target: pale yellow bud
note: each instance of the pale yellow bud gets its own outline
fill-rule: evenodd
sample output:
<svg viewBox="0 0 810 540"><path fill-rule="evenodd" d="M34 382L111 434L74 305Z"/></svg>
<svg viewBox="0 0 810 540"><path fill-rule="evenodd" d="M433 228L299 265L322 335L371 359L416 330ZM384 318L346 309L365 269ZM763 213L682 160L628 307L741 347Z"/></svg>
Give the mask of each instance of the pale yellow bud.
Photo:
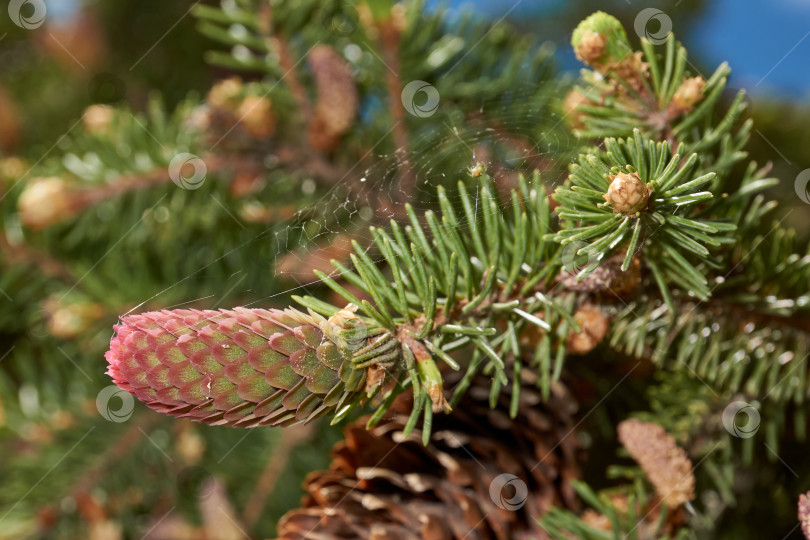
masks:
<svg viewBox="0 0 810 540"><path fill-rule="evenodd" d="M567 120L572 129L582 129L586 126L583 121L584 113L578 110L578 105L588 105L592 103L582 92L576 89L572 89L566 96L563 103L563 109Z"/></svg>
<svg viewBox="0 0 810 540"><path fill-rule="evenodd" d="M82 116L82 121L85 129L88 133L97 134L102 134L106 133L108 129L113 116L114 111L112 107L105 105L95 104L86 108Z"/></svg>
<svg viewBox="0 0 810 540"><path fill-rule="evenodd" d="M620 173L615 176L611 176L611 182L609 187L607 193L603 196L606 202L613 206L615 213L633 214L646 208L649 198L653 191L652 189L645 185L636 173Z"/></svg>
<svg viewBox="0 0 810 540"><path fill-rule="evenodd" d="M574 48L577 59L589 65L598 64L606 51L607 38L602 34L587 30L585 30Z"/></svg>
<svg viewBox="0 0 810 540"><path fill-rule="evenodd" d="M671 102L681 109L689 110L703 98L703 92L706 82L702 77L697 76L691 78L685 79L675 92Z"/></svg>
<svg viewBox="0 0 810 540"><path fill-rule="evenodd" d="M87 331L93 323L103 317L106 313L104 307L99 304L86 302L63 305L55 301L51 301L46 304L46 310L49 314L48 327L49 333L53 336L62 339L73 339Z"/></svg>
<svg viewBox="0 0 810 540"><path fill-rule="evenodd" d="M39 229L49 226L72 216L76 210L75 198L71 189L65 181L58 177L37 178L30 182L20 196L18 203L18 210L22 224L33 229Z"/></svg>
<svg viewBox="0 0 810 540"><path fill-rule="evenodd" d="M243 99L238 109L237 113L242 124L253 137L260 138L268 137L274 133L275 129L275 119L272 111L271 102L269 98L261 96L249 95Z"/></svg>
<svg viewBox="0 0 810 540"><path fill-rule="evenodd" d="M233 110L239 102L239 97L243 88L242 81L237 77L233 77L217 82L210 90L207 97L208 104L213 107L224 110Z"/></svg>

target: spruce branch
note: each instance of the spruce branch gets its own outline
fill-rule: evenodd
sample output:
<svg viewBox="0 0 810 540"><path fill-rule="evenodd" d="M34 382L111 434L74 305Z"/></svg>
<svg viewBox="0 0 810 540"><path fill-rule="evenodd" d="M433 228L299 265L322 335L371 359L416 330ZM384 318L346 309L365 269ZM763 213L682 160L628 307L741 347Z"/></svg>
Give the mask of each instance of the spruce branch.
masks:
<svg viewBox="0 0 810 540"><path fill-rule="evenodd" d="M492 396L498 395L501 386L513 384L507 375L507 360L519 371L524 361L539 371L539 384L545 397L562 372L566 340L570 332L581 330L573 315L576 298L569 292L546 297L543 293L559 265L553 262L556 246L545 238L551 226L550 204L537 174L529 182L521 176L518 189L512 191L511 204L504 209L494 193L491 178L480 168L472 169L481 187L475 199L461 182L458 187L459 208L454 207L443 188L437 188L441 216L425 212L425 228L410 204L405 207L410 222L404 229L393 220L388 231L372 227L371 233L385 263L384 272L357 243L350 268L333 260L341 278L370 296L374 303L362 300L328 275L316 272L325 284L358 308L368 322L398 340L402 360L416 394L414 414L428 401L434 413L454 406L477 373L482 372L492 376ZM451 353L465 346L473 353L464 370L464 375L446 405L441 376L434 363L441 362L453 369L462 368ZM377 358L388 360L394 343L389 342L373 351L353 359L357 366L372 366ZM315 299L294 297L299 303L328 317L338 309ZM539 343L526 343L526 332L539 334Z"/></svg>
<svg viewBox="0 0 810 540"><path fill-rule="evenodd" d="M583 85L577 86L569 99L569 108L574 117L572 121L576 133L581 137L598 138L627 136L638 126L643 133L657 140L666 140L675 147L679 141L687 144L687 150L709 152L719 144L740 137L746 140L752 124L748 120L736 137L730 132L747 107L744 98L746 93L739 91L720 122L700 122L712 118L724 89L730 70L725 62L706 80L698 74L691 73L686 50L670 32L663 44L656 46L645 38L640 39L642 51L634 51L621 25L614 17L598 11L582 21L573 34L571 42L579 59L592 67L593 71L583 71Z"/></svg>
<svg viewBox="0 0 810 540"><path fill-rule="evenodd" d="M655 538L677 540L693 539L695 535L686 527L675 526L667 522L672 519L672 511L666 508L653 507L654 499L639 478L633 484L620 488L597 492L585 483L580 481L573 481L572 485L577 495L590 506L581 515L563 508L553 508L540 519L540 527L555 540L565 540L572 537L587 540L603 540L609 538Z"/></svg>
<svg viewBox="0 0 810 540"><path fill-rule="evenodd" d="M572 166L568 182L555 191L554 198L560 205L555 211L561 220L561 228L553 238L564 246L573 243L577 248L567 265L573 266L582 258L589 260L577 276L580 280L588 276L613 253L621 247L626 251L620 271L627 271L634 257L640 257L656 276L665 298L670 296L665 283L676 283L703 300L711 294L705 272L699 269L718 265L710 257L710 249L735 242L731 234L736 227L730 222L707 218L700 210L700 206L713 199L715 194L705 189L717 176L712 172L700 173L697 153L684 157L685 144L679 145L674 154L667 142L655 142L635 130L632 138L618 140L610 138L604 141L605 150L580 155L577 163Z"/></svg>

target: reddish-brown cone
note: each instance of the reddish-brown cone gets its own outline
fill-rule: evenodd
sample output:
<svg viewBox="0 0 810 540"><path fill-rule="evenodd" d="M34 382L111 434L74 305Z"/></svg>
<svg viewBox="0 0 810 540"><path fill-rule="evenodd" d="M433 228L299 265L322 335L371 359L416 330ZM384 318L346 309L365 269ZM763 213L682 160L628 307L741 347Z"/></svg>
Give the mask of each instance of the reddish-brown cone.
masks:
<svg viewBox="0 0 810 540"><path fill-rule="evenodd" d="M446 540L547 538L537 521L551 506L578 509L571 481L578 476L578 462L582 457L574 424L575 402L561 386L556 387L550 399L544 403L533 381L527 381L521 391L517 416L513 420L508 413L511 396L508 388L502 390L495 410L489 407L490 379L479 375L452 414L434 415L431 442L424 447L417 432L406 438L402 435L411 409L411 392L403 393L380 424L367 431L363 418L345 428L346 440L334 446L330 470L311 473L304 482L307 492L301 508L286 513L276 529L281 540L326 539L350 539Z"/></svg>
<svg viewBox="0 0 810 540"><path fill-rule="evenodd" d="M108 373L117 385L128 391L156 411L209 424L248 427L260 425L287 425L310 420L360 398L366 389L367 369L354 369L351 359L352 351L366 345L367 339L352 313L344 311L329 319L291 309L277 310L237 308L217 311L181 310L153 312L127 316L115 328L116 332L106 356L109 366Z"/></svg>

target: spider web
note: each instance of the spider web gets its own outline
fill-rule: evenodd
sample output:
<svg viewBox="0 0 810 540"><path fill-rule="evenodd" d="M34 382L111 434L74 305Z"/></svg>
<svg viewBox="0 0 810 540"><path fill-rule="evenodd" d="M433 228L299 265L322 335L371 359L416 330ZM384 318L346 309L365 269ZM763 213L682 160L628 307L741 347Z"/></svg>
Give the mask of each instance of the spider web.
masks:
<svg viewBox="0 0 810 540"><path fill-rule="evenodd" d="M565 169L578 143L565 125L565 117L549 111L554 108L545 100L539 100L536 106L526 104L537 94L537 88L526 85L496 99L481 101L465 118L474 117L471 121L458 122L453 105L441 106L432 117L407 118L408 148L395 148L389 152L376 151L392 142L391 128L362 160L348 166L348 172L340 180L296 210L290 219L271 224L246 242L230 246L216 257L244 255L270 277L267 290L240 289L241 272L235 273L219 286L217 292L183 302L184 305L201 302L212 307L231 307L233 296L248 300L241 303L247 307L282 307L289 304L289 295L317 295L319 281L310 271L314 266L336 278L340 275L329 262L334 258L350 267L351 240L356 241L377 263L383 260L374 248L369 226L386 228L391 220L407 223L404 207L408 202L420 217L428 209L436 210L436 188L442 184L451 202L458 203L457 182L463 181L479 206L477 189L469 169L481 163L493 178L501 205L508 204L509 190L516 187L519 173L530 180L535 169L540 172L543 190L550 190L565 177ZM301 184L301 195L316 189L311 182ZM407 190L403 185L403 176L411 173L413 181ZM461 230L470 226L464 215L458 214ZM141 304L160 298L172 285ZM430 229L423 228L426 238L431 239ZM195 272L180 281L194 278ZM264 193L274 191L271 185Z"/></svg>

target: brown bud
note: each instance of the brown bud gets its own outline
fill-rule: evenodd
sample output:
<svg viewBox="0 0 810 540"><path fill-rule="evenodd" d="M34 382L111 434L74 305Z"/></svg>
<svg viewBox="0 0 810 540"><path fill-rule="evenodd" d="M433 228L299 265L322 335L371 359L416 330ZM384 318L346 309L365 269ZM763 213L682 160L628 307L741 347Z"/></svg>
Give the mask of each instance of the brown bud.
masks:
<svg viewBox="0 0 810 540"><path fill-rule="evenodd" d="M18 202L18 208L21 222L26 226L32 229L41 229L73 216L78 208L76 197L66 182L58 177L34 178L26 187L20 196Z"/></svg>
<svg viewBox="0 0 810 540"><path fill-rule="evenodd" d="M658 495L670 508L675 508L694 498L695 480L692 464L685 451L676 444L675 439L659 425L629 418L618 425L618 438L639 465L655 488Z"/></svg>
<svg viewBox="0 0 810 540"><path fill-rule="evenodd" d="M82 116L82 121L86 132L93 134L102 134L106 133L113 116L114 109L107 105L94 104L86 108Z"/></svg>
<svg viewBox="0 0 810 540"><path fill-rule="evenodd" d="M567 340L567 351L572 354L582 355L588 353L601 343L607 334L609 326L606 316L595 306L587 304L578 308L574 315L574 318L580 328L580 332L570 332Z"/></svg>
<svg viewBox="0 0 810 540"><path fill-rule="evenodd" d="M265 138L271 136L275 130L275 118L273 113L270 99L265 96L248 95L242 100L238 108L237 114L242 124L253 137L260 138Z"/></svg>
<svg viewBox="0 0 810 540"><path fill-rule="evenodd" d="M11 156L1 159L0 160L0 180L15 180L25 175L29 168L28 164L20 158L15 156Z"/></svg>
<svg viewBox="0 0 810 540"><path fill-rule="evenodd" d="M649 66L643 59L641 52L636 52L627 56L620 61L610 66L609 70L613 72L614 76L625 81L629 86L638 91L643 87L643 79L647 78Z"/></svg>
<svg viewBox="0 0 810 540"><path fill-rule="evenodd" d="M685 79L675 92L672 99L672 103L679 108L685 110L691 110L703 97L703 92L706 82L701 76Z"/></svg>
<svg viewBox="0 0 810 540"><path fill-rule="evenodd" d="M179 433L176 439L176 450L178 454L186 464L194 465L200 462L205 452L206 445L205 441L196 430L196 428L189 423L183 423Z"/></svg>
<svg viewBox="0 0 810 540"><path fill-rule="evenodd" d="M119 540L123 538L122 525L117 521L110 519L105 519L103 520L90 522L88 529L88 540Z"/></svg>
<svg viewBox="0 0 810 540"><path fill-rule="evenodd" d="M646 208L650 196L654 191L643 183L637 173L619 173L618 175L610 176L611 183L606 194L603 196L606 202L614 207L614 213L634 214Z"/></svg>
<svg viewBox="0 0 810 540"><path fill-rule="evenodd" d="M277 207L271 207L255 201L250 201L239 207L239 217L243 220L250 223L269 223L275 221L285 221L293 218L298 210L294 205L289 205Z"/></svg>
<svg viewBox="0 0 810 540"><path fill-rule="evenodd" d="M578 109L578 105L588 105L593 103L578 89L572 89L566 96L563 103L563 110L569 125L573 130L582 129L586 126L583 121L585 114Z"/></svg>
<svg viewBox="0 0 810 540"><path fill-rule="evenodd" d="M210 106L219 109L234 112L240 101L240 97L243 87L241 79L237 77L232 77L218 82L210 89L206 100Z"/></svg>
<svg viewBox="0 0 810 540"><path fill-rule="evenodd" d="M48 314L48 330L52 336L62 339L73 339L88 330L93 323L103 317L106 312L103 306L96 303L82 302L71 304L63 304L54 299L45 302L45 310Z"/></svg>
<svg viewBox="0 0 810 540"><path fill-rule="evenodd" d="M588 30L582 36L574 49L577 59L589 65L598 64L605 52L607 39L604 35Z"/></svg>
<svg viewBox="0 0 810 540"><path fill-rule="evenodd" d="M592 509L586 509L581 516L583 522L590 527L604 531L613 531L613 524L609 517L599 513Z"/></svg>

